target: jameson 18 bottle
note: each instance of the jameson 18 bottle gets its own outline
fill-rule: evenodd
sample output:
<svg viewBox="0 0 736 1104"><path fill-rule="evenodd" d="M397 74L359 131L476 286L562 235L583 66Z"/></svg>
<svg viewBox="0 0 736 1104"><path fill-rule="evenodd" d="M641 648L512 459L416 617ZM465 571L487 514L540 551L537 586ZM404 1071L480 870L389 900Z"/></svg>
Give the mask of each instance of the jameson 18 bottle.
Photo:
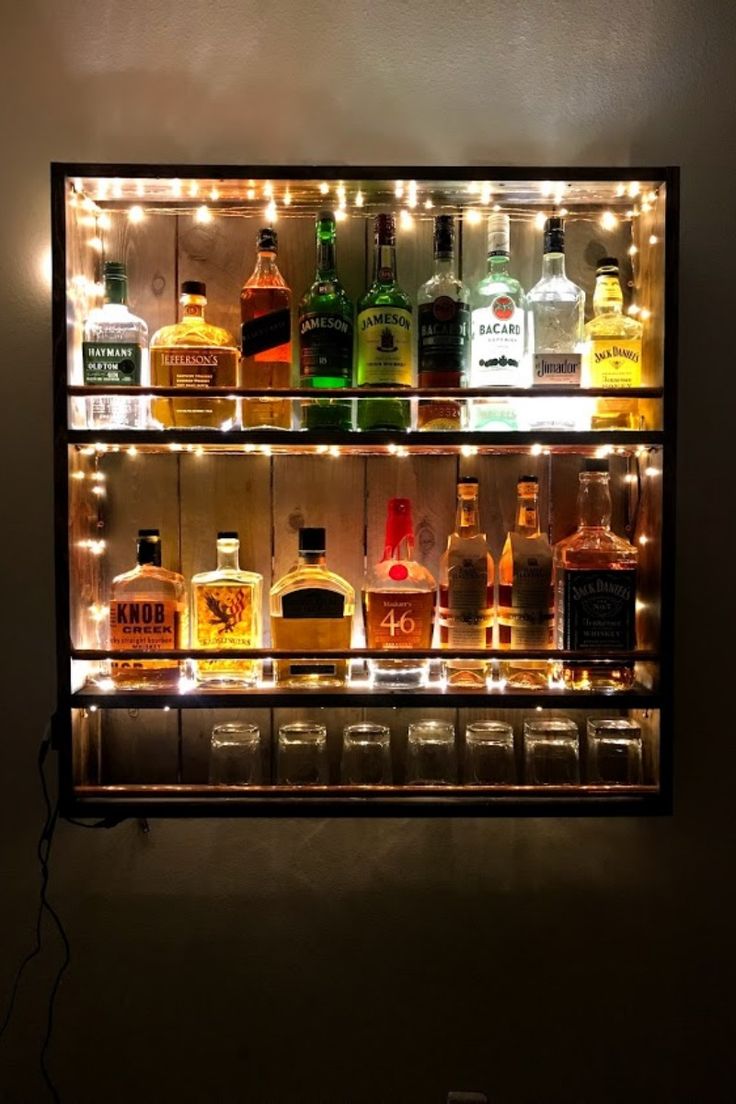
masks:
<svg viewBox="0 0 736 1104"><path fill-rule="evenodd" d="M267 227L259 230L257 236L257 259L255 269L241 289L241 361L242 383L244 387L271 391L288 390L291 383L291 292L277 265L278 239L275 229ZM291 400L266 396L262 398L243 399L242 420L244 428L291 428Z"/></svg>
<svg viewBox="0 0 736 1104"><path fill-rule="evenodd" d="M434 220L433 254L435 267L433 275L418 290L418 386L426 389L451 387L460 388L466 384L470 358L470 318L468 289L458 278L455 271L454 218L449 215L439 215ZM420 400L418 408L418 428L428 430L461 428L461 405L456 400Z"/></svg>
<svg viewBox="0 0 736 1104"><path fill-rule="evenodd" d="M394 215L380 213L375 220L374 280L358 304L357 327L357 385L370 387L409 387L412 383L413 319L410 299L397 283ZM410 402L402 399L372 398L358 401L358 426L363 430L380 428L407 429L410 424Z"/></svg>
<svg viewBox="0 0 736 1104"><path fill-rule="evenodd" d="M315 279L299 304L299 356L301 386L318 389L350 386L352 379L353 345L353 306L338 278L335 254L336 230L335 215L330 211L322 211L316 219L316 243L317 255ZM307 428L351 429L351 403L346 401L324 399L302 404L303 425Z"/></svg>

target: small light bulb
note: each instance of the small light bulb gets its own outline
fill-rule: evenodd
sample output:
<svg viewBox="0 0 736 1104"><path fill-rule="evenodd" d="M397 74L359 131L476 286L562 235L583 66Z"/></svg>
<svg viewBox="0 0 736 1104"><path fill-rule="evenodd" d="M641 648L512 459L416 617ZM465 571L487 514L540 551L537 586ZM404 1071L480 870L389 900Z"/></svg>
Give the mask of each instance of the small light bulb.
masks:
<svg viewBox="0 0 736 1104"><path fill-rule="evenodd" d="M639 313L639 316L642 321L646 321L651 318L651 311L646 308L642 308Z"/></svg>
<svg viewBox="0 0 736 1104"><path fill-rule="evenodd" d="M292 197L291 192L287 190L284 194L283 199L283 204L286 206L290 206L292 203Z"/></svg>
<svg viewBox="0 0 736 1104"><path fill-rule="evenodd" d="M624 195L626 191L625 185L623 183L619 183L616 188L615 193L616 197L620 197Z"/></svg>
<svg viewBox="0 0 736 1104"><path fill-rule="evenodd" d="M173 179L170 184L170 188L172 196L177 197L181 197L182 193L182 183L180 179Z"/></svg>
<svg viewBox="0 0 736 1104"><path fill-rule="evenodd" d="M469 225L476 225L480 223L482 219L481 213L476 208L471 208L466 211L465 216L466 220Z"/></svg>
<svg viewBox="0 0 736 1104"><path fill-rule="evenodd" d="M139 223L143 221L145 217L145 213L143 207L140 205L133 205L128 210L128 218L131 223Z"/></svg>
<svg viewBox="0 0 736 1104"><path fill-rule="evenodd" d="M145 194L145 182L140 179L136 183L136 187L135 191L137 196L142 198Z"/></svg>
<svg viewBox="0 0 736 1104"><path fill-rule="evenodd" d="M568 215L569 213L568 209L565 207L561 207L558 212L559 216L564 217Z"/></svg>
<svg viewBox="0 0 736 1104"><path fill-rule="evenodd" d="M98 180L96 198L99 200L105 200L108 194L109 183L105 178Z"/></svg>
<svg viewBox="0 0 736 1104"><path fill-rule="evenodd" d="M402 198L404 194L404 185L402 181L396 181L395 186L395 194L397 198Z"/></svg>
<svg viewBox="0 0 736 1104"><path fill-rule="evenodd" d="M498 212L502 210L500 204L497 203L493 205L492 209L494 212Z"/></svg>
<svg viewBox="0 0 736 1104"><path fill-rule="evenodd" d="M320 183L319 188L320 194L324 195L328 194L329 190L329 185L324 181Z"/></svg>
<svg viewBox="0 0 736 1104"><path fill-rule="evenodd" d="M633 198L640 194L640 183L637 181L631 181L628 185L628 195Z"/></svg>
<svg viewBox="0 0 736 1104"><path fill-rule="evenodd" d="M79 480L84 480L86 476L84 472L80 470L72 472L70 477Z"/></svg>
<svg viewBox="0 0 736 1104"><path fill-rule="evenodd" d="M362 207L364 204L364 197L362 191L359 190L356 194L355 199L355 205L358 207Z"/></svg>
<svg viewBox="0 0 736 1104"><path fill-rule="evenodd" d="M632 244L629 248L627 253L631 256L635 256L638 252L638 248L636 245Z"/></svg>
<svg viewBox="0 0 736 1104"><path fill-rule="evenodd" d="M213 218L211 211L207 205L204 204L197 208L195 215L196 222L200 224L206 224L211 222Z"/></svg>
<svg viewBox="0 0 736 1104"><path fill-rule="evenodd" d="M544 230L546 225L547 219L547 215L543 212L539 211L535 216L534 223L536 230Z"/></svg>
<svg viewBox="0 0 736 1104"><path fill-rule="evenodd" d="M267 181L263 188L263 194L266 199L271 199L273 196L273 186L271 182Z"/></svg>
<svg viewBox="0 0 736 1104"><path fill-rule="evenodd" d="M138 450L134 445L130 445L127 450L127 454L132 457L138 456Z"/></svg>
<svg viewBox="0 0 736 1104"><path fill-rule="evenodd" d="M343 208L339 207L334 213L335 221L343 221L347 218L346 212Z"/></svg>
<svg viewBox="0 0 736 1104"><path fill-rule="evenodd" d="M637 304L633 303L628 307L628 314L634 316L640 313L641 308Z"/></svg>
<svg viewBox="0 0 736 1104"><path fill-rule="evenodd" d="M429 198L425 200L424 204L424 208L427 210L431 210L433 207L433 201Z"/></svg>
<svg viewBox="0 0 736 1104"><path fill-rule="evenodd" d="M481 192L481 203L485 205L489 204L492 192L491 185L487 182L483 184Z"/></svg>
<svg viewBox="0 0 736 1104"><path fill-rule="evenodd" d="M412 228L414 224L413 216L405 209L401 209L399 221L402 228L407 230Z"/></svg>
<svg viewBox="0 0 736 1104"><path fill-rule="evenodd" d="M99 215L97 220L98 226L102 229L110 229L112 225L112 220L109 214L104 212Z"/></svg>
<svg viewBox="0 0 736 1104"><path fill-rule="evenodd" d="M102 252L104 248L104 243L102 238L98 236L89 239L89 246L93 249L98 252Z"/></svg>
<svg viewBox="0 0 736 1104"><path fill-rule="evenodd" d="M654 245L658 243L658 238L655 234L651 234L648 239L650 245Z"/></svg>
<svg viewBox="0 0 736 1104"><path fill-rule="evenodd" d="M649 477L656 477L660 475L660 469L655 467L649 466L645 468L645 475Z"/></svg>
<svg viewBox="0 0 736 1104"><path fill-rule="evenodd" d="M189 194L192 198L197 196L199 192L199 185L197 181L191 180L189 187Z"/></svg>
<svg viewBox="0 0 736 1104"><path fill-rule="evenodd" d="M413 208L417 206L417 185L416 181L410 181L408 188L408 192L407 203L408 207Z"/></svg>
<svg viewBox="0 0 736 1104"><path fill-rule="evenodd" d="M536 443L531 446L530 451L531 456L539 456L542 452L542 444Z"/></svg>
<svg viewBox="0 0 736 1104"><path fill-rule="evenodd" d="M338 458L340 455L340 450L337 444L329 447L329 455L334 458Z"/></svg>
<svg viewBox="0 0 736 1104"><path fill-rule="evenodd" d="M639 542L641 545L645 545L648 543L649 539L647 535L646 534L642 534L639 538Z"/></svg>
<svg viewBox="0 0 736 1104"><path fill-rule="evenodd" d="M246 198L249 200L253 200L255 197L255 189L251 187L247 189L246 194Z"/></svg>
<svg viewBox="0 0 736 1104"><path fill-rule="evenodd" d="M211 201L215 202L219 199L220 195L219 189L215 186L213 186L209 193L209 197Z"/></svg>
<svg viewBox="0 0 736 1104"><path fill-rule="evenodd" d="M600 224L602 229L608 231L614 230L618 224L618 220L615 214L609 210L605 210L600 217Z"/></svg>
<svg viewBox="0 0 736 1104"><path fill-rule="evenodd" d="M271 200L267 205L264 211L265 216L269 223L274 223L278 218L278 213L275 201Z"/></svg>
<svg viewBox="0 0 736 1104"><path fill-rule="evenodd" d="M114 198L121 198L123 193L122 184L121 180L117 178L113 180L112 189L112 194Z"/></svg>

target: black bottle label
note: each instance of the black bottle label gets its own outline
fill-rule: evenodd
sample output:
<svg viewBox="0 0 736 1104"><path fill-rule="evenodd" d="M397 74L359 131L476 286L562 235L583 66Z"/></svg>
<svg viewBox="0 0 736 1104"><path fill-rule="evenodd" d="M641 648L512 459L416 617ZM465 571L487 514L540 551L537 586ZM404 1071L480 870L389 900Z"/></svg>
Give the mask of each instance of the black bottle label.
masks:
<svg viewBox="0 0 736 1104"><path fill-rule="evenodd" d="M258 317L243 323L241 327L241 345L243 356L248 357L256 355L289 343L291 334L290 309L284 308Z"/></svg>
<svg viewBox="0 0 736 1104"><path fill-rule="evenodd" d="M317 588L306 588L290 592L282 596L282 614L285 619L297 619L342 618L344 614L344 596L338 592Z"/></svg>
<svg viewBox="0 0 736 1104"><path fill-rule="evenodd" d="M137 344L93 341L89 342L82 343L84 380L85 385L140 385L141 349Z"/></svg>
<svg viewBox="0 0 736 1104"><path fill-rule="evenodd" d="M574 650L632 650L635 646L636 568L616 570L591 570L565 569L559 574L557 601L562 627L561 647Z"/></svg>
<svg viewBox="0 0 736 1104"><path fill-rule="evenodd" d="M457 383L451 382L448 386L459 386L469 366L471 333L469 307L447 296L441 296L432 302L420 305L418 309L419 332L418 353L419 381L422 386L422 373L454 373L457 377Z"/></svg>
<svg viewBox="0 0 736 1104"><path fill-rule="evenodd" d="M307 381L324 376L342 378L348 385L352 379L353 343L353 321L339 314L310 312L302 315L299 323L300 345L300 378Z"/></svg>

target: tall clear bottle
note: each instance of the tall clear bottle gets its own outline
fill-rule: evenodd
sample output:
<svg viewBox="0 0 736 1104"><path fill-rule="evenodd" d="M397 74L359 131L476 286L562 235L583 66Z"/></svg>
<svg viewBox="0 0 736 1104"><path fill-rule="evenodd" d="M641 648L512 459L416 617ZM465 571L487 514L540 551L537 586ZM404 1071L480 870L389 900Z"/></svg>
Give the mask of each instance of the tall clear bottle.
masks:
<svg viewBox="0 0 736 1104"><path fill-rule="evenodd" d="M236 531L220 531L217 535L217 565L216 570L197 574L191 579L192 609L192 647L198 649L211 649L225 652L231 649L241 650L260 647L262 643L262 577L259 573L241 570L239 562L240 539ZM259 660L218 658L196 661L195 668L197 681L204 684L246 686L257 684L261 674L262 664Z"/></svg>
<svg viewBox="0 0 736 1104"><path fill-rule="evenodd" d="M455 218L450 215L439 215L434 220L433 248L434 274L418 289L418 386L429 391L433 388L460 388L467 385L470 362L470 318L468 289L457 276L455 253ZM419 399L417 427L426 430L455 430L462 426L462 406L460 401L452 399Z"/></svg>
<svg viewBox="0 0 736 1104"><path fill-rule="evenodd" d="M618 260L614 257L605 257L598 261L593 302L594 316L585 327L586 346L587 382L590 387L611 389L636 388L641 386L641 369L643 324L639 321L623 313L623 301ZM595 408L591 421L591 429L637 429L639 424L638 400L634 399L600 398L595 401Z"/></svg>
<svg viewBox="0 0 736 1104"><path fill-rule="evenodd" d="M278 237L275 229L269 227L258 230L256 267L243 286L240 294L241 316L241 374L243 387L275 392L289 389L291 385L292 357L291 332L291 292L277 265ZM242 399L242 423L244 428L267 428L290 429L292 424L292 400L266 396L259 398Z"/></svg>
<svg viewBox="0 0 736 1104"><path fill-rule="evenodd" d="M554 597L552 582L552 552L546 537L541 534L538 503L538 478L532 475L523 475L518 479L515 526L507 535L499 564L499 603L498 610L499 646L503 648L536 650L550 648L552 644ZM509 658L500 660L499 675L511 687L527 689L543 689L548 686L552 668L548 660L528 660Z"/></svg>
<svg viewBox="0 0 736 1104"><path fill-rule="evenodd" d="M388 652L430 649L432 642L436 589L436 581L426 567L414 559L414 534L410 499L394 498L388 502L383 558L370 569L363 588L363 607L367 646L372 649L382 649ZM429 674L429 659L371 659L368 666L372 682L376 687L401 689L419 687L426 684Z"/></svg>
<svg viewBox="0 0 736 1104"><path fill-rule="evenodd" d="M336 220L332 211L321 211L316 219L316 244L317 258L315 279L299 304L300 385L304 388L325 389L348 387L352 384L354 327L354 307L338 277L336 262ZM303 428L351 429L351 402L325 398L301 403Z"/></svg>
<svg viewBox="0 0 736 1104"><path fill-rule="evenodd" d="M105 292L103 305L91 311L83 327L83 379L85 386L122 386L131 388L131 396L94 396L86 398L86 423L89 428L116 428L131 429L146 428L148 404L146 399L135 393L136 388L149 384L148 329L146 322L132 313L128 306L128 283L126 266L119 262L105 262L103 269Z"/></svg>
<svg viewBox="0 0 736 1104"><path fill-rule="evenodd" d="M487 272L474 289L472 299L472 362L470 382L472 387L522 387L528 384L527 355L528 331L527 301L522 285L510 272L510 217L502 212L495 212L488 217ZM492 398L488 400L473 400L473 428L516 428L515 407L508 399Z"/></svg>
<svg viewBox="0 0 736 1104"><path fill-rule="evenodd" d="M440 644L444 647L482 649L492 647L494 611L494 566L485 534L480 529L478 494L478 480L473 477L463 477L458 480L456 526L440 562L438 623ZM443 672L449 685L485 686L490 670L490 663L483 659L461 659L444 660Z"/></svg>
<svg viewBox="0 0 736 1104"><path fill-rule="evenodd" d="M357 324L357 386L401 389L411 386L413 381L413 322L411 301L398 283L396 262L395 221L393 214L380 214L375 218L373 282L358 303ZM409 429L411 422L410 401L398 398L360 398L356 409L359 429Z"/></svg>
<svg viewBox="0 0 736 1104"><path fill-rule="evenodd" d="M607 460L588 460L579 476L578 515L579 519L577 531L554 547L555 635L557 647L582 653L580 659L565 660L561 665L561 674L566 684L575 689L608 691L629 688L634 682L634 664L630 661L616 661L615 652L633 650L636 642L637 549L627 540L614 533L611 528L611 496ZM612 658L607 660L584 655L587 653L612 653Z"/></svg>

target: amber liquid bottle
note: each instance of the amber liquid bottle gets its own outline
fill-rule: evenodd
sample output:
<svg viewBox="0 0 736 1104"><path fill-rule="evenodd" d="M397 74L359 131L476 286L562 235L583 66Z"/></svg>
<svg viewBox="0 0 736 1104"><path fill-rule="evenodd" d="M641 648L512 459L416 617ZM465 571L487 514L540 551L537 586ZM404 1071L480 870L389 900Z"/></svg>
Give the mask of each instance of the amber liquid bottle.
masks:
<svg viewBox="0 0 736 1104"><path fill-rule="evenodd" d="M276 392L289 389L291 385L292 348L291 343L291 293L276 263L278 244L276 231L271 228L260 229L257 238L257 260L255 269L241 290L241 378L243 388ZM290 429L292 424L292 401L265 395L260 398L247 398L242 401L242 423L244 428L265 428Z"/></svg>

